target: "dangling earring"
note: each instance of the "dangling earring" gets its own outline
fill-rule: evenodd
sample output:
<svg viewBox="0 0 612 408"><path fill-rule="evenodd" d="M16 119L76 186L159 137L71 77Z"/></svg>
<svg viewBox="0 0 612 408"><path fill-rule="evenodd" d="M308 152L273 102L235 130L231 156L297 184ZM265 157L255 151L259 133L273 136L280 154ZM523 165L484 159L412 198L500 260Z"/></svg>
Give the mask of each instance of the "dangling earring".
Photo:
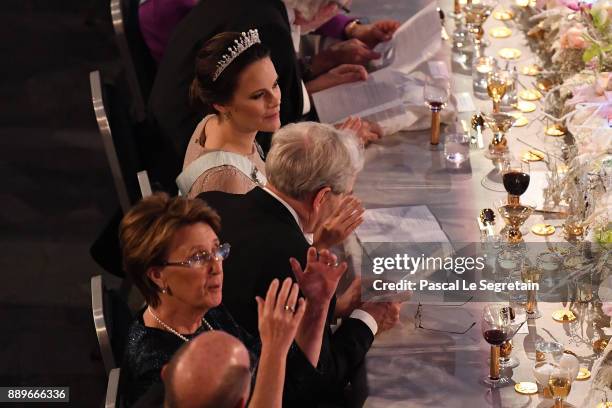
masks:
<svg viewBox="0 0 612 408"><path fill-rule="evenodd" d="M223 116L225 120L230 120L231 116L231 112L229 111L227 111L223 113Z"/></svg>

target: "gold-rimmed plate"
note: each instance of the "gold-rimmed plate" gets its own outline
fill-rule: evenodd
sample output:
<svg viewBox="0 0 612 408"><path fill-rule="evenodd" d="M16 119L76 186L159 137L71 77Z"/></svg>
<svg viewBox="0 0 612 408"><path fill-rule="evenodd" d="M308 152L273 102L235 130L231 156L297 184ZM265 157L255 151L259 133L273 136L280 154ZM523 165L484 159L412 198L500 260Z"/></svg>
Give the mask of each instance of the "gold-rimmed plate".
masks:
<svg viewBox="0 0 612 408"><path fill-rule="evenodd" d="M529 113L535 111L537 108L536 104L532 102L521 100L515 105L516 109L523 113Z"/></svg>
<svg viewBox="0 0 612 408"><path fill-rule="evenodd" d="M578 374L576 378L576 380L580 381L584 381L590 378L591 377L591 373L590 370L585 367L581 367Z"/></svg>
<svg viewBox="0 0 612 408"><path fill-rule="evenodd" d="M519 50L515 48L503 48L498 51L498 54L501 58L509 60L515 60L520 58L522 54L523 53Z"/></svg>
<svg viewBox="0 0 612 408"><path fill-rule="evenodd" d="M533 65L523 66L520 70L521 74L524 75L531 76L535 76L539 74L542 70L541 67L535 64L531 64Z"/></svg>
<svg viewBox="0 0 612 408"><path fill-rule="evenodd" d="M567 130L566 129L563 125L558 124L554 124L547 127L546 126L545 133L546 135L554 137L560 137L565 135Z"/></svg>
<svg viewBox="0 0 612 408"><path fill-rule="evenodd" d="M514 388L517 393L525 395L530 395L537 394L538 392L538 387L536 383L530 382L520 382L515 384Z"/></svg>
<svg viewBox="0 0 612 408"><path fill-rule="evenodd" d="M497 20L504 21L510 20L514 18L514 13L512 10L508 9L501 9L494 12L493 13L493 18Z"/></svg>
<svg viewBox="0 0 612 408"><path fill-rule="evenodd" d="M515 118L515 122L513 123L513 127L521 127L526 126L529 122L529 120L524 116L520 113L513 113L509 114L511 115Z"/></svg>
<svg viewBox="0 0 612 408"><path fill-rule="evenodd" d="M563 309L562 310L558 310L552 313L552 317L555 321L564 323L565 322L570 322L576 320L576 316L571 310L567 310Z"/></svg>
<svg viewBox="0 0 612 408"><path fill-rule="evenodd" d="M536 89L523 89L518 93L518 97L523 100L528 101L534 101L538 100L542 98L542 94Z"/></svg>
<svg viewBox="0 0 612 408"><path fill-rule="evenodd" d="M541 223L532 226L531 231L535 234L541 236L549 236L554 234L555 232L555 227L549 224Z"/></svg>
<svg viewBox="0 0 612 408"><path fill-rule="evenodd" d="M510 37L512 34L512 30L507 27L503 26L497 26L499 27L494 27L489 30L488 31L490 36L498 39Z"/></svg>

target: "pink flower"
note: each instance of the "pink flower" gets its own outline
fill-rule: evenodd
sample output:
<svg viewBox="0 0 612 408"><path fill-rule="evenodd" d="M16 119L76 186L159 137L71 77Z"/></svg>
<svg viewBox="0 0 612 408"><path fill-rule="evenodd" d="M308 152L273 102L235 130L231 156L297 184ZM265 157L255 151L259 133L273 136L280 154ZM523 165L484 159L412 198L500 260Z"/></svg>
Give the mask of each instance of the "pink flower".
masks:
<svg viewBox="0 0 612 408"><path fill-rule="evenodd" d="M612 302L603 302L602 305L602 312L607 316L608 316L612 317Z"/></svg>
<svg viewBox="0 0 612 408"><path fill-rule="evenodd" d="M562 49L582 49L586 48L586 42L583 36L585 29L581 24L577 24L570 28L561 35L560 40L560 44Z"/></svg>
<svg viewBox="0 0 612 408"><path fill-rule="evenodd" d="M580 7L577 1L565 0L560 0L560 3L564 5L572 10L576 11L580 10Z"/></svg>

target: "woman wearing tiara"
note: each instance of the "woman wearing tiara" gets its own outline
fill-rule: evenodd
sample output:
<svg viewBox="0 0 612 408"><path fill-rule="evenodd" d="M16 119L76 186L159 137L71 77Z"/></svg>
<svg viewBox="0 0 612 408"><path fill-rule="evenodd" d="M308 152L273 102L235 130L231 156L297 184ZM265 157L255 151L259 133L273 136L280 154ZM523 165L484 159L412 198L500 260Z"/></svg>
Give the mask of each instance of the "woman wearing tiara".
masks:
<svg viewBox="0 0 612 408"><path fill-rule="evenodd" d="M257 30L250 30L246 33L227 32L219 34L207 41L196 56L195 74L190 91L192 102L208 113L197 126L188 145L182 172L176 180L182 194L194 197L201 192L214 190L243 195L257 185L265 185L264 164L255 137L258 131L273 132L280 127L280 90L278 84L278 75L270 58L269 50L260 42Z"/></svg>
<svg viewBox="0 0 612 408"><path fill-rule="evenodd" d="M225 32L217 35L203 45L196 57L195 74L190 91L192 102L208 113L197 126L187 147L182 173L177 177L177 184L182 194L193 198L203 191L221 191L236 194L245 194L257 185L264 187L266 180L262 153L255 139L257 132L273 132L280 128L280 107L281 95L278 83L278 75L271 60L268 48L261 43L257 29L244 33ZM365 79L366 73L362 67L349 65L335 68L333 73L343 82ZM360 120L351 118L344 123L343 128L355 131L362 130Z"/></svg>

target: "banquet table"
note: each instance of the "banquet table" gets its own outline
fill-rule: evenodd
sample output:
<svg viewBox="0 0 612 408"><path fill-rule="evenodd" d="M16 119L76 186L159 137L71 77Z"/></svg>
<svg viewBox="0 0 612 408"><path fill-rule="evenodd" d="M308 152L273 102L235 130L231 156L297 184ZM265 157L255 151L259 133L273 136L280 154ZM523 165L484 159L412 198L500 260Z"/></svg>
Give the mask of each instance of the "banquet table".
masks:
<svg viewBox="0 0 612 408"><path fill-rule="evenodd" d="M488 373L489 346L483 338L479 322L484 303L470 302L456 310L457 318L478 323L465 334L434 333L414 327L416 304L408 302L402 308L400 325L377 336L366 360L368 391L367 407L550 407L553 400L544 398L542 394L520 395L511 386L491 390L479 381ZM490 191L482 186L481 180L494 169L492 162L484 156L484 150L470 150L470 159L457 170L446 165L442 151L433 151L428 148L429 130L399 132L367 147L365 165L356 182L354 191L367 209L426 204L451 242L480 242L480 232L476 219L482 208L494 208L495 200L504 198L507 193ZM527 381L536 382L532 372L535 362L535 342L540 339L559 341L578 355L581 367L591 368L599 356L593 352L586 324L581 318L571 323L557 323L550 318L553 311L565 307L561 304L539 301L542 318L528 321L528 330L515 336L512 355L520 360L520 365L507 373L514 382ZM537 119L542 105L538 104L536 112L523 114L529 119L529 126L513 128L507 137L512 153L517 155L528 148L519 139L547 150L559 149L559 140L544 135L543 124ZM386 0L378 2L354 0L352 9L357 13L375 18L390 17L405 20L429 2ZM485 24L485 32L492 27L506 25L514 33L507 39L493 39L486 34L489 45L485 54L495 56L498 50L505 47L519 48L523 55L515 62L519 67L537 62L537 58L529 49L524 35L512 21L498 21L491 17ZM434 59L447 61L451 66L452 93L467 92L472 95L472 77L453 58L450 41L446 41ZM591 390L592 380L574 382L567 401L576 407L586 407L583 403ZM525 237L526 242L548 242L561 239L558 233L546 238L529 233ZM446 28L452 36L453 22L449 14L452 9L452 1L440 1L441 6L447 13ZM491 101L473 97L476 107L484 112L491 111ZM526 223L527 227L543 220L546 215L534 213ZM544 161L531 164L531 172L547 170ZM457 114L458 119L469 120L473 112ZM485 131L485 147L491 138L491 132ZM529 83L533 78L520 76L521 83ZM426 62L416 70L428 72ZM509 0L502 0L499 5L511 6ZM559 226L559 220L546 221ZM451 126L443 129L443 133L450 131ZM581 316L589 315L586 308Z"/></svg>

